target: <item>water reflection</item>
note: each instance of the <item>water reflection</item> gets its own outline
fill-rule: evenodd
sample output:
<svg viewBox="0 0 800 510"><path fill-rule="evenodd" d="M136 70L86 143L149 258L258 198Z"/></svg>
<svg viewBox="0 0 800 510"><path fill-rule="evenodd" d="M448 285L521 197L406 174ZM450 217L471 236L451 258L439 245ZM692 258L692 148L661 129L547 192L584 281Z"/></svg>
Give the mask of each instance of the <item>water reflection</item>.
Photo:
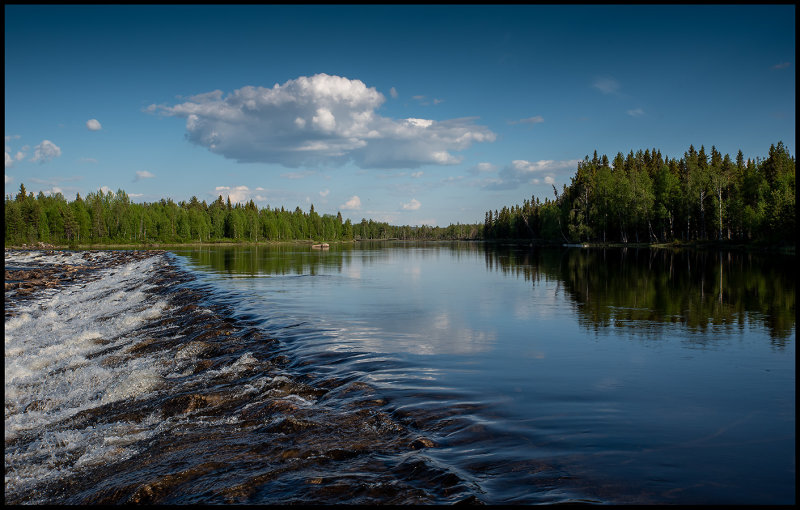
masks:
<svg viewBox="0 0 800 510"><path fill-rule="evenodd" d="M522 278L534 282L558 280L578 307L578 320L581 325L595 331L618 328L656 336L668 324L682 324L694 332L745 330L750 322L762 325L769 331L772 343L782 349L793 334L795 323L795 257L695 250L659 249L538 249L509 246L487 247L484 254L487 269ZM714 338L709 334L695 337L703 342Z"/></svg>
<svg viewBox="0 0 800 510"><path fill-rule="evenodd" d="M574 498L603 502L709 502L794 501L794 258L672 249L543 249L475 243L395 243L332 245L329 251L314 251L307 245L218 247L178 252L214 289L214 303L227 303L238 318L250 317L273 338L292 369L310 381L335 379L355 384L368 383L375 396L368 401L437 444L424 452L431 463L457 467L487 502L561 502ZM425 473L416 463L409 470Z"/></svg>
<svg viewBox="0 0 800 510"><path fill-rule="evenodd" d="M432 273L437 266L432 263L443 255L450 262L482 257L489 271L522 278L535 284L555 284L554 303L563 291L576 306L579 325L596 332L613 330L657 337L670 325L679 324L691 331L705 333L742 331L754 325L766 327L776 348L783 348L795 330L795 257L790 256L675 249L544 249L516 246L473 243L361 243L357 244L335 244L327 251L312 250L308 245L283 245L197 248L177 252L189 256L195 264L227 275L272 276L338 274L360 281L365 269L381 263L380 271L388 271L390 257L400 258L398 280L401 284L397 292L407 292L428 282L427 289L433 290L432 280L439 278L439 288L458 285ZM518 319L533 316L544 310L539 303L517 302L512 310ZM491 334L465 331L462 336L482 346L491 341ZM421 322L419 333L434 336L441 330L430 320ZM691 341L710 342L715 336L702 334Z"/></svg>
<svg viewBox="0 0 800 510"><path fill-rule="evenodd" d="M328 351L402 352L416 355L471 354L488 351L498 338L494 327L472 328L463 307L465 300L472 300L469 294L448 295L449 290L459 278L452 275L453 271L474 273L482 249L475 244L459 246L442 243L360 243L332 245L327 251L313 250L309 245L299 244L290 245L206 247L188 250L176 250L177 254L186 256L196 268L228 280L236 278L241 292L236 308L241 311L248 309L256 316L268 309L271 316L297 317L300 322L313 321L318 334L313 347ZM454 253L459 251L472 258L473 264L468 267L453 265Z"/></svg>

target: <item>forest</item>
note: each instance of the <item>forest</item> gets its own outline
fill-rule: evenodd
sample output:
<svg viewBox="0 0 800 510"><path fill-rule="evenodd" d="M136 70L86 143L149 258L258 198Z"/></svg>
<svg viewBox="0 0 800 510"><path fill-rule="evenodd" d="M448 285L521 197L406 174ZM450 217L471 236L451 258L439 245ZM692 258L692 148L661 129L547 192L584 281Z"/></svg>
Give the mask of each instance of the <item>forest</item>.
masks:
<svg viewBox="0 0 800 510"><path fill-rule="evenodd" d="M526 239L564 242L625 243L670 243L676 241L731 241L794 245L796 240L795 211L795 161L782 142L770 146L767 159L745 160L740 149L734 161L729 155L722 155L713 145L709 156L702 145L698 151L692 144L681 159L664 158L657 149L617 154L611 162L605 154L599 158L596 151L591 159L587 156L578 165L569 185L564 185L560 193L553 185L553 199L532 197L521 205L504 206L500 211L486 211L482 235L486 239Z"/></svg>
<svg viewBox="0 0 800 510"><path fill-rule="evenodd" d="M345 241L365 239L394 239L437 240L463 238L477 239L482 225L452 225L448 227L412 226L392 226L387 223L364 219L357 223L342 219L340 211L336 216L316 213L313 203L307 213L296 207L294 211L267 207L259 209L252 200L245 204L231 204L230 197L224 202L221 195L210 205L194 196L188 202L165 199L150 203L133 203L124 190L90 192L83 198L78 193L73 201L67 202L61 193L49 195L28 193L22 183L15 197L5 196L5 246L31 245L39 242L68 246L87 245L175 243L294 241L300 240L325 241Z"/></svg>
<svg viewBox="0 0 800 510"><path fill-rule="evenodd" d="M312 204L310 210L258 207L252 200L242 205L219 197L210 205L194 196L188 201L175 202L169 198L149 203L133 203L124 190L91 192L68 203L61 193L33 196L21 183L18 194L5 196L5 246L18 246L40 242L67 246L117 244L294 241L344 241L368 239L432 240L475 239L567 243L584 242L607 243L670 243L676 241L736 241L794 245L796 238L795 215L795 161L782 142L770 146L767 159L744 160L741 149L734 160L711 147L710 155L691 146L681 159L664 158L657 149L617 154L611 162L606 155L583 158L570 182L559 191L553 185L553 198L523 200L523 204L486 212L483 224L452 224L447 227L401 226L365 219L356 224L338 214L318 214Z"/></svg>

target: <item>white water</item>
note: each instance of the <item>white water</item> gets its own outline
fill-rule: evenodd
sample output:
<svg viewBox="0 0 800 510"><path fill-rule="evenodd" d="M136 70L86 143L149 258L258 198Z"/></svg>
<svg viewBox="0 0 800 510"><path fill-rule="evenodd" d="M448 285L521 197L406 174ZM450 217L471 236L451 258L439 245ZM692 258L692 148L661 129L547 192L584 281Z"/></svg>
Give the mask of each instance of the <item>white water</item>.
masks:
<svg viewBox="0 0 800 510"><path fill-rule="evenodd" d="M102 270L96 280L41 291L17 308L17 315L5 322L5 387L6 493L22 490L31 482L63 477L74 469L98 463L121 460L137 453L132 445L154 433L160 417L155 414L138 423L116 423L76 430L53 425L84 410L120 400L133 399L158 390L171 366L147 356L135 357L117 356L112 364L109 355L90 356L105 349L119 353L140 340L133 333L138 326L160 315L166 306L166 302L149 300L145 291L151 287L146 281L163 261L159 256ZM24 252L6 256L6 267L41 267L54 263L83 264L88 262L75 253L46 255L42 252ZM9 448L9 442L27 435L34 437ZM111 256L101 253L96 255L98 261Z"/></svg>

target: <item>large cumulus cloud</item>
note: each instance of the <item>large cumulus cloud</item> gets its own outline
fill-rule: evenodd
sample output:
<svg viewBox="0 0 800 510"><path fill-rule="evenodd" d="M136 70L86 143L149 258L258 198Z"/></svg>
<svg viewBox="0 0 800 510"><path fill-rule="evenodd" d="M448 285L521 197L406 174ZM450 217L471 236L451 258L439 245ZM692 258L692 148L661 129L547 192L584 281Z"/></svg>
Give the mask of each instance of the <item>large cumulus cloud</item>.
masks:
<svg viewBox="0 0 800 510"><path fill-rule="evenodd" d="M363 168L412 168L425 164L457 164L461 159L450 152L465 149L475 142L494 141L496 135L486 127L475 124L475 117L439 121L412 118L396 120L378 115L375 110L385 101L385 97L373 87L367 87L362 81L324 74L309 77L303 76L269 88L248 86L236 90L226 96L219 90L190 97L187 101L173 106L152 105L148 110L186 118L186 136L190 141L225 157L242 162L278 163L290 167L321 164L338 165L351 160Z"/></svg>

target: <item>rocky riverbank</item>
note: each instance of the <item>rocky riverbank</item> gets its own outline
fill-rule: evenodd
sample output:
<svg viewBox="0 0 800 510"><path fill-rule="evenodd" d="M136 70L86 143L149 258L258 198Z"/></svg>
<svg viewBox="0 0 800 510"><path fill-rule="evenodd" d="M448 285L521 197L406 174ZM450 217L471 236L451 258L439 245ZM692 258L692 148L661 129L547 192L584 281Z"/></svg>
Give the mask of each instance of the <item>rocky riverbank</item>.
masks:
<svg viewBox="0 0 800 510"><path fill-rule="evenodd" d="M232 302L178 267L171 254L155 251L6 251L6 295L5 460L7 504L113 504L136 503L188 504L351 503L422 503L474 501L469 482L428 459L423 452L439 446L418 425L425 417L408 410L397 415L375 386L350 374L332 375L322 365L290 358L285 347L261 328L258 321L235 315Z"/></svg>
<svg viewBox="0 0 800 510"><path fill-rule="evenodd" d="M82 251L58 251L48 248L24 249L5 249L5 278L4 282L5 298L5 319L15 316L15 309L18 304L43 289L55 288L68 283L80 283L92 280L100 270L165 253L161 250L111 251L104 250Z"/></svg>

